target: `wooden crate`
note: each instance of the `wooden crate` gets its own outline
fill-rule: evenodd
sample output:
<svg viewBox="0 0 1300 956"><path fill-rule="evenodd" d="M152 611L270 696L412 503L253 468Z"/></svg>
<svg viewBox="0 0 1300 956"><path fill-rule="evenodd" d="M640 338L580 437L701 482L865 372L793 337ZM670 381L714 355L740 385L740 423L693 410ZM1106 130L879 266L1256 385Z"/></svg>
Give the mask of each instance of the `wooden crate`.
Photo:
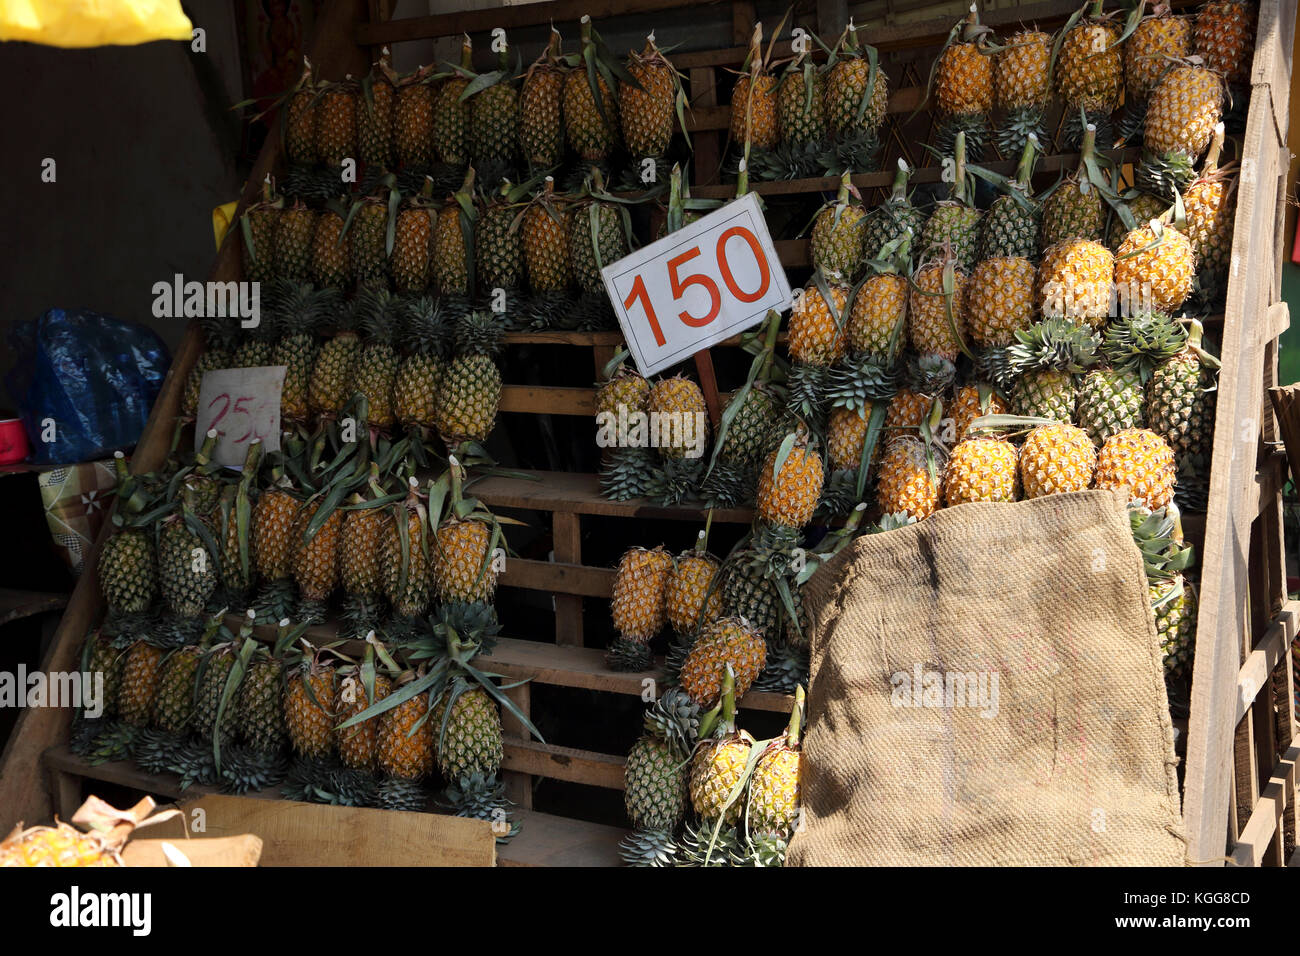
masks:
<svg viewBox="0 0 1300 956"><path fill-rule="evenodd" d="M1241 863L1280 863L1294 840L1295 752L1289 647L1300 607L1285 602L1280 520L1281 456L1273 450L1274 424L1260 388L1276 381L1276 335L1287 325L1286 307L1278 302L1286 133L1293 5L1263 0L1228 304L1220 329L1224 357L1208 515L1187 521L1191 538L1203 541L1201 609L1187 749L1185 804L1191 860L1217 863L1225 852ZM656 675L616 673L605 668L602 650L583 646L582 602L608 600L614 572L583 563L581 528L589 522L614 535L622 519L702 521L701 509L605 500L592 474L538 473L539 481L492 477L475 484L474 493L492 507L549 515L554 560L511 559L500 584L555 596L555 642L506 638L490 658L490 667L513 679L532 680L511 693L527 714L537 684L635 696ZM681 6L680 0L636 0L622 4L562 0L390 21L386 0L334 0L323 15L312 49L312 64L321 78L363 74L383 44L542 24L573 25L579 17L667 11ZM524 833L501 852L503 863L613 862L619 830L529 811L535 776L621 790L623 757L530 740L508 721L504 764L512 798L523 806ZM143 776L129 764L91 768L63 748L70 714L57 711L25 712L5 755L0 787L1 827L18 817L48 817L52 806L69 802L84 776L168 794L175 783ZM716 176L725 149L728 107L717 99L729 69L740 65L753 22L753 3L731 2L734 47L673 54L673 62L689 76L695 156L694 196L726 199L735 191ZM951 24L937 21L864 31L864 38L891 56L891 121L882 163L887 170L900 154L919 167L913 183L937 182L941 173L900 124L922 101L924 74L906 61L910 50L926 64ZM161 464L186 374L201 347L197 330L190 330L132 463L138 471ZM502 411L584 417L594 408L594 389L506 384ZM44 667L71 668L84 633L101 611L92 560L73 598ZM525 332L508 335L507 345L554 345L587 351L594 378L621 340L617 332ZM1056 0L985 15L992 27L1031 21L1053 29L1077 7L1075 0ZM754 191L774 197L833 192L837 179L754 184ZM249 203L279 155L278 133L271 134L242 197ZM843 4L818 3L818 32L833 39L844 21ZM795 271L808 265L807 243L797 239L777 243L783 263ZM224 244L212 278L237 278L241 267L235 242ZM784 712L790 701L782 695L750 692L743 701L746 708ZM853 176L868 198L883 195L893 178L888 172ZM1038 172L1048 179L1077 165L1077 156L1057 154L1041 160ZM697 363L716 420L719 399L708 352ZM749 510L715 511L714 522L748 523ZM50 793L23 785L43 766L51 782ZM1010 173L1011 160L983 164ZM1115 159L1132 163L1136 152L1122 150ZM329 639L331 627L314 629L316 639ZM671 30L661 30L661 42L672 42Z"/></svg>

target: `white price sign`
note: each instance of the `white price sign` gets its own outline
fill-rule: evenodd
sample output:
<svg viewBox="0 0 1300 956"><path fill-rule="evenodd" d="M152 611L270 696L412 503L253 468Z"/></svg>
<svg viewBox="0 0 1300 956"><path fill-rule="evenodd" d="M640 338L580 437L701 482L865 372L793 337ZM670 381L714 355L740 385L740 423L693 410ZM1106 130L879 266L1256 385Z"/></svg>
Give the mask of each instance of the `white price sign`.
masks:
<svg viewBox="0 0 1300 956"><path fill-rule="evenodd" d="M602 269L602 276L636 366L645 377L680 362L706 347L759 324L770 309L787 310L793 301L790 288L764 220L757 195L751 193Z"/></svg>
<svg viewBox="0 0 1300 956"><path fill-rule="evenodd" d="M286 369L285 365L215 370L204 373L201 383L195 432L196 451L209 429L215 429L219 435L213 459L222 465L238 467L244 465L249 445L255 439L261 439L263 453L279 450L280 430L280 401Z"/></svg>

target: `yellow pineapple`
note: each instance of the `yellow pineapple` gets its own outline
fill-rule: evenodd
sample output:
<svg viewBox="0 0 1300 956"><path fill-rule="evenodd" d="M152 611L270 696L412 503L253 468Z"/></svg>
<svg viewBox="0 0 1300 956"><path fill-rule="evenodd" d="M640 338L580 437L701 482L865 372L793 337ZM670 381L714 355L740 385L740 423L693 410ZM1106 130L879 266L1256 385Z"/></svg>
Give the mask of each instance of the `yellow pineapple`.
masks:
<svg viewBox="0 0 1300 956"><path fill-rule="evenodd" d="M941 484L944 472L943 454L939 449L917 437L904 436L894 439L885 450L878 470L877 501L883 514L907 514L919 521L928 517L939 507Z"/></svg>
<svg viewBox="0 0 1300 956"><path fill-rule="evenodd" d="M908 309L909 338L913 348L923 355L939 356L950 361L955 360L960 352L964 333L963 319L966 312L965 299L968 277L951 259L923 264L913 277Z"/></svg>
<svg viewBox="0 0 1300 956"><path fill-rule="evenodd" d="M977 437L962 439L953 449L944 472L943 489L945 503L949 506L972 502L1008 502L1016 500L1018 487L1017 476L1017 450L1011 442L1000 438Z"/></svg>
<svg viewBox="0 0 1300 956"><path fill-rule="evenodd" d="M696 548L679 555L667 578L665 596L667 619L678 634L691 635L700 627L711 623L722 615L722 589L717 579L720 562L706 550L706 533L701 530Z"/></svg>
<svg viewBox="0 0 1300 956"><path fill-rule="evenodd" d="M977 265L966 288L964 326L974 341L982 348L1008 346L1015 340L1014 331L1030 327L1035 318L1035 300L1036 268L1027 258L988 258Z"/></svg>
<svg viewBox="0 0 1300 956"><path fill-rule="evenodd" d="M1227 82L1234 84L1245 83L1249 74L1256 35L1257 5L1247 0L1213 0L1202 7L1196 18L1193 29L1194 52L1204 60L1206 66L1224 76Z"/></svg>
<svg viewBox="0 0 1300 956"><path fill-rule="evenodd" d="M647 643L662 630L667 618L667 605L666 600L668 580L673 568L673 559L663 546L652 549L635 547L627 551L621 558L614 583L611 610L614 626L624 639L640 643Z"/></svg>
<svg viewBox="0 0 1300 956"><path fill-rule="evenodd" d="M980 383L969 383L959 388L946 410L946 415L953 420L955 438L959 441L967 437L967 431L974 419L987 415L1005 414L1008 409L1005 401L991 386Z"/></svg>
<svg viewBox="0 0 1300 956"><path fill-rule="evenodd" d="M741 617L723 617L706 626L692 645L681 667L679 680L691 699L702 708L712 707L718 702L722 692L724 676L729 668L734 675L736 696L741 698L761 673L766 662L767 646L762 634Z"/></svg>
<svg viewBox="0 0 1300 956"><path fill-rule="evenodd" d="M1105 443L1097 455L1096 472L1096 486L1105 489L1126 489L1133 500L1140 501L1147 509L1154 510L1167 506L1172 500L1176 474L1174 453L1168 443L1154 432L1147 429L1126 429L1113 434Z"/></svg>
<svg viewBox="0 0 1300 956"><path fill-rule="evenodd" d="M1182 59L1191 53L1191 24L1188 18L1170 15L1168 3L1157 3L1151 16L1144 17L1124 45L1124 61L1126 88L1129 95L1139 100L1147 97L1173 60Z"/></svg>
<svg viewBox="0 0 1300 956"><path fill-rule="evenodd" d="M1061 423L1037 427L1029 433L1020 451L1020 476L1025 498L1030 499L1046 495L1086 490L1091 486L1097 463L1096 449L1086 432L1076 426Z"/></svg>
<svg viewBox="0 0 1300 956"><path fill-rule="evenodd" d="M739 148L748 141L755 149L772 149L777 145L779 134L777 118L777 78L768 72L768 64L764 59L762 47L762 24L756 22L751 39L750 48L743 70L733 89L731 106L730 139Z"/></svg>
<svg viewBox="0 0 1300 956"><path fill-rule="evenodd" d="M764 520L774 524L792 528L801 528L811 520L821 494L824 478L824 468L821 456L807 444L806 439L798 438L782 459L782 448L775 449L767 456L760 469L757 496L757 514Z"/></svg>
<svg viewBox="0 0 1300 956"><path fill-rule="evenodd" d="M1038 272L1039 307L1046 318L1063 318L1097 327L1104 325L1111 310L1115 257L1106 246L1095 240L1069 239L1057 243L1045 250Z"/></svg>
<svg viewBox="0 0 1300 956"><path fill-rule="evenodd" d="M1130 310L1153 310L1168 313L1176 312L1190 295L1195 274L1195 261L1191 241L1183 233L1161 224L1159 220L1153 220L1129 232L1115 258L1113 283L1123 294L1127 293Z"/></svg>

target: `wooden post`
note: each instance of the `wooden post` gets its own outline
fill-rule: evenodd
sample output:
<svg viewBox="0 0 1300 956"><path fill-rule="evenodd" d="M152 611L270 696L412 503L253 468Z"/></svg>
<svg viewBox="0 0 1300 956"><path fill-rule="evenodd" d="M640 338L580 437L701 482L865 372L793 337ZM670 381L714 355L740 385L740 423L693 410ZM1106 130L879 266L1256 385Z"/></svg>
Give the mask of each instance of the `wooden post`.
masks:
<svg viewBox="0 0 1300 956"><path fill-rule="evenodd" d="M513 771L505 771L504 778L507 798L519 808L532 809L532 775ZM502 729L505 736L529 740L531 735L524 725L507 710L502 709ZM531 700L530 685L526 683L504 692L531 721Z"/></svg>
<svg viewBox="0 0 1300 956"><path fill-rule="evenodd" d="M726 131L697 131L693 138L694 148L694 171L692 186L717 184L720 180L721 146ZM715 71L713 67L707 66L689 69L691 107L702 109L718 106Z"/></svg>
<svg viewBox="0 0 1300 956"><path fill-rule="evenodd" d="M556 593L554 597L556 624L556 644L581 647L584 643L583 634L582 597L578 595ZM579 515L571 512L558 511L553 514L553 536L555 561L561 563L581 564L581 537Z"/></svg>

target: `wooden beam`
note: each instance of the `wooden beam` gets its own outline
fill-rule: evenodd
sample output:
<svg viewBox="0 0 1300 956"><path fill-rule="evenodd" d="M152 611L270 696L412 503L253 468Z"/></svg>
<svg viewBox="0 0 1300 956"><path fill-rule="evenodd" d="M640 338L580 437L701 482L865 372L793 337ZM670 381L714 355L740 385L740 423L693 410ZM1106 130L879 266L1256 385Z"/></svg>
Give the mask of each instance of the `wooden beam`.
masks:
<svg viewBox="0 0 1300 956"><path fill-rule="evenodd" d="M1230 860L1235 866L1260 866L1280 827L1284 812L1294 801L1296 790L1296 763L1300 756L1300 747L1292 746L1274 768L1268 782L1261 792L1260 797L1243 828L1241 836L1231 851Z"/></svg>
<svg viewBox="0 0 1300 956"><path fill-rule="evenodd" d="M505 769L531 775L617 790L624 790L624 758L583 750L558 746L507 736L505 740L505 757L502 764Z"/></svg>
<svg viewBox="0 0 1300 956"><path fill-rule="evenodd" d="M1300 629L1300 602L1289 601L1242 666L1239 672L1237 684L1238 690L1234 720L1239 721L1244 718L1248 709L1276 667L1289 652L1291 644Z"/></svg>
<svg viewBox="0 0 1300 956"><path fill-rule="evenodd" d="M553 598L555 606L555 639L557 644L580 647L584 644L583 599L581 595L556 592ZM574 512L558 511L553 514L552 529L555 562L581 566L581 528L579 516Z"/></svg>
<svg viewBox="0 0 1300 956"><path fill-rule="evenodd" d="M505 569L499 579L499 585L527 589L592 597L607 600L611 597L615 572L611 569L584 566L577 563L554 562L517 558L507 559Z"/></svg>

